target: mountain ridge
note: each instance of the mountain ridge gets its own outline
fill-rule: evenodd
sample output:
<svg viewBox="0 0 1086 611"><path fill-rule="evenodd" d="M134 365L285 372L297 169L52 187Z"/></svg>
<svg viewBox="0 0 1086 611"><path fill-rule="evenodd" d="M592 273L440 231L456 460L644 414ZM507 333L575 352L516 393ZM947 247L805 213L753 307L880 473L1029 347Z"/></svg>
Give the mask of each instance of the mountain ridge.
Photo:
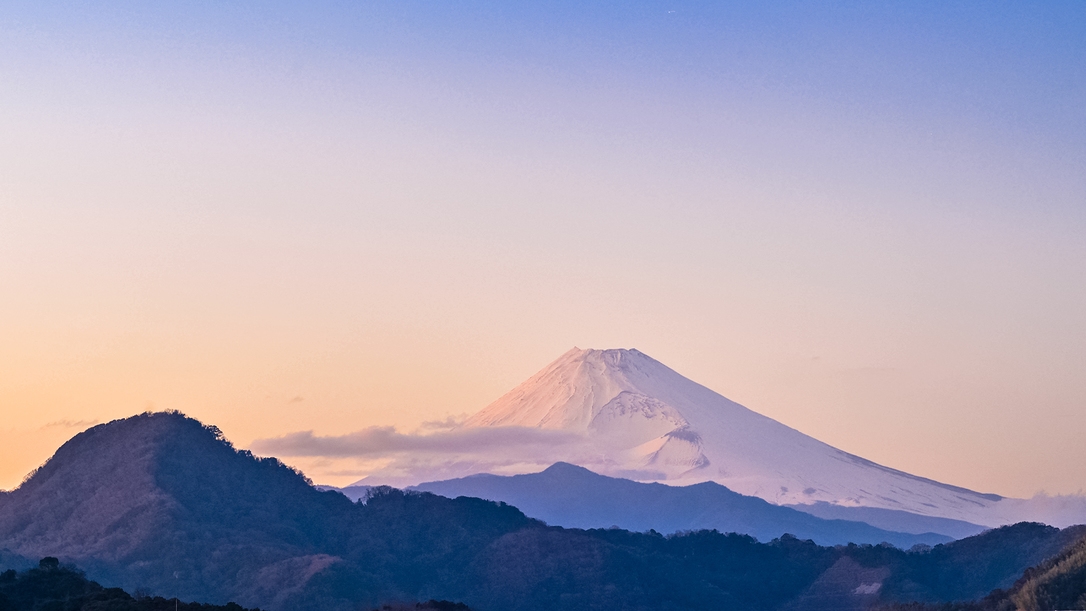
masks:
<svg viewBox="0 0 1086 611"><path fill-rule="evenodd" d="M918 544L934 545L949 542L955 538L933 532L917 533L891 532L862 522L819 518L794 509L771 504L760 498L741 495L713 482L704 482L681 487L654 483L641 483L597 474L583 467L560 462L538 473L509 476L479 474L458 479L424 483L411 488L450 497L466 496L504 502L516 506L527 515L553 525L584 529L616 527L633 531L653 530L663 533L709 529L751 535L761 541L768 541L789 534L824 545L855 543L879 544L884 541L905 549Z"/></svg>

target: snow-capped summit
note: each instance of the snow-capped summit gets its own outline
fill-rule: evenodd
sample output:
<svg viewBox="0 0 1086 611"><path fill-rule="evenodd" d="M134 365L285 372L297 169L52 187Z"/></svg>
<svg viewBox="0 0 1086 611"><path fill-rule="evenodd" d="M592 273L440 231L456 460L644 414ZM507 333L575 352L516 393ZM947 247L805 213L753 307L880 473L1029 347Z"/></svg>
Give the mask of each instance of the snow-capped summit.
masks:
<svg viewBox="0 0 1086 611"><path fill-rule="evenodd" d="M885 508L983 523L1001 497L948 485L888 468L835 448L736 403L688 379L637 350L583 350L575 348L466 421L465 427L517 426L560 430L583 435L597 452L591 464L583 465L598 471L637 479L679 483L714 481L743 494L756 496L780 504L806 504L823 501L841 505Z"/></svg>

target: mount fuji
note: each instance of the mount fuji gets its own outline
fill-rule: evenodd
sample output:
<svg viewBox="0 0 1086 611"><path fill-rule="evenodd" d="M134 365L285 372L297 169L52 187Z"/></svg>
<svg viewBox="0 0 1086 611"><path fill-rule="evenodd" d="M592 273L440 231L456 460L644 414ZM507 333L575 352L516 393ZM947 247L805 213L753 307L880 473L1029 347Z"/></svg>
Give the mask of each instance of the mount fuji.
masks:
<svg viewBox="0 0 1086 611"><path fill-rule="evenodd" d="M561 431L579 436L591 450L574 462L597 472L630 479L684 485L712 480L744 495L756 496L779 505L824 505L889 509L985 524L1005 522L997 516L1002 497L953 486L892 469L835 448L772 419L759 414L687 378L635 349L585 350L574 348L532 377L467 420L462 427L524 427Z"/></svg>

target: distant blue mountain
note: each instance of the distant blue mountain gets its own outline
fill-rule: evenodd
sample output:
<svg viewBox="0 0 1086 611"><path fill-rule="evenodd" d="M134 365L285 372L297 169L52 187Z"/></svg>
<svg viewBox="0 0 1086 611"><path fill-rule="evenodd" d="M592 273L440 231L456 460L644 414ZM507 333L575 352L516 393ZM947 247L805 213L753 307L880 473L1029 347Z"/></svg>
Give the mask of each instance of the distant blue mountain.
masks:
<svg viewBox="0 0 1086 611"><path fill-rule="evenodd" d="M989 527L953 519L920 515L905 511L868 507L847 507L824 502L819 502L812 504L787 506L821 518L863 522L882 529L915 534L932 532L959 539L976 535L986 531Z"/></svg>
<svg viewBox="0 0 1086 611"><path fill-rule="evenodd" d="M681 487L639 482L600 475L579 466L558 462L540 473L510 476L483 474L463 478L419 484L414 489L452 498L463 496L504 502L518 508L527 515L554 525L572 528L618 528L634 531L654 530L666 534L681 531L708 529L746 534L766 542L787 533L825 545L856 543L878 544L886 542L905 549L917 544L934 545L951 541L953 537L933 532L917 533L896 532L875 527L863 522L822 518L787 507L775 505L756 497L742 495L716 483L710 482Z"/></svg>

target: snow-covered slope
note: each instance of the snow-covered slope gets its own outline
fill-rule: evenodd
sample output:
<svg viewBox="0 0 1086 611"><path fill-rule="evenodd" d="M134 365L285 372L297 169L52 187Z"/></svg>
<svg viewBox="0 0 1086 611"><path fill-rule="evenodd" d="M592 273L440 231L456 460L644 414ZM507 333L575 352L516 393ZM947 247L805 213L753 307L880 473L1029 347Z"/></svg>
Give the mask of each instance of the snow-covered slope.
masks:
<svg viewBox="0 0 1086 611"><path fill-rule="evenodd" d="M679 484L714 481L735 491L780 504L809 504L821 501L846 506L878 507L991 525L1006 521L997 515L1001 496L979 493L894 470L837 449L738 404L690 380L637 350L581 350L575 348L468 420L464 427L529 427L560 430L583 435L596 452L579 463L598 472L640 480Z"/></svg>

